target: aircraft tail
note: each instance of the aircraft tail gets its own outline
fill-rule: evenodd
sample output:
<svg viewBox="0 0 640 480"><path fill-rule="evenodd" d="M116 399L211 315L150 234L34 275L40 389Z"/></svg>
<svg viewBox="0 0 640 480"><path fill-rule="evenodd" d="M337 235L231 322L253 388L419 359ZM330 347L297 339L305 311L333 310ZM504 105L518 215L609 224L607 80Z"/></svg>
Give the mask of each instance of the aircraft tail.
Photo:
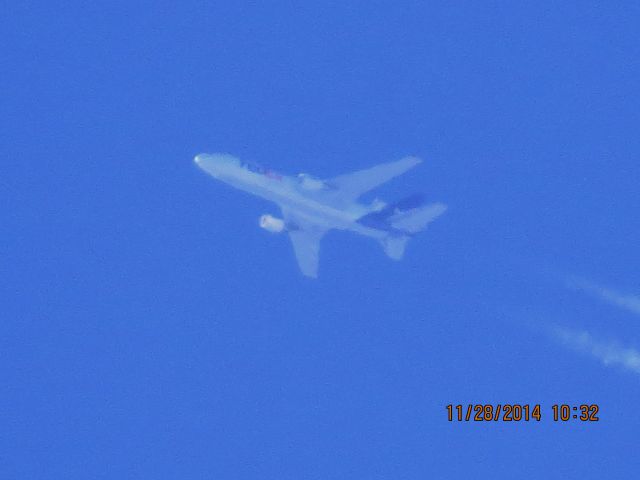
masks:
<svg viewBox="0 0 640 480"><path fill-rule="evenodd" d="M412 235L426 228L428 224L444 213L447 207L441 203L435 203L404 211L398 211L388 219L388 223L395 229L395 232L389 234L381 240L384 251L389 258L396 260L402 259L408 241Z"/></svg>
<svg viewBox="0 0 640 480"><path fill-rule="evenodd" d="M446 205L439 203L430 204L404 211L400 211L393 215L388 220L390 225L396 229L409 234L414 234L426 228L428 224L444 213L447 209Z"/></svg>

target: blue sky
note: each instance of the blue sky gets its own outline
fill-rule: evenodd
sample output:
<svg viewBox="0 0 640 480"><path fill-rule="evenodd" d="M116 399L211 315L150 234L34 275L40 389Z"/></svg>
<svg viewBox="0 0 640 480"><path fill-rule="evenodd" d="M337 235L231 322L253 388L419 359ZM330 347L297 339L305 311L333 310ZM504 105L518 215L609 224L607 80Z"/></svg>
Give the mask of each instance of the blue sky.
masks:
<svg viewBox="0 0 640 480"><path fill-rule="evenodd" d="M638 93L640 8L632 2L322 2L295 5L290 2L113 2L108 5L36 2L4 5L0 53L2 101L0 207L0 377L0 478L318 478L633 478L637 477L640 380L632 355L640 349L640 316L615 298L638 299L640 104ZM374 192L389 201L418 190L450 207L447 213L410 244L403 263L390 262L373 241L332 231L323 241L319 280L309 281L299 274L287 239L260 231L256 221L262 213L279 213L272 205L212 181L191 163L195 153L222 151L287 172L329 177L413 154L425 159L417 169ZM544 416L540 423L451 423L446 420L447 403L541 403ZM599 403L601 421L595 424L555 423L550 416L552 403Z"/></svg>

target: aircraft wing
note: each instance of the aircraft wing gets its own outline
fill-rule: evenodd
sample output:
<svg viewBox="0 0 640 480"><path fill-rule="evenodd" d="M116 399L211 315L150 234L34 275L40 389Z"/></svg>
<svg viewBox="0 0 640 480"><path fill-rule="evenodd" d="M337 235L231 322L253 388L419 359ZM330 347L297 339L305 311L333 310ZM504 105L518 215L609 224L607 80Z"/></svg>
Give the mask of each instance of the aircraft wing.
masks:
<svg viewBox="0 0 640 480"><path fill-rule="evenodd" d="M363 194L372 189L407 171L421 162L421 160L415 157L406 157L396 161L375 166L371 168L338 176L326 182L337 189L337 195L342 200L348 202L356 199Z"/></svg>
<svg viewBox="0 0 640 480"><path fill-rule="evenodd" d="M292 225L289 234L300 270L306 276L316 278L318 270L319 258L320 242L327 230L324 228L310 223L292 214L289 210L282 208L284 221Z"/></svg>

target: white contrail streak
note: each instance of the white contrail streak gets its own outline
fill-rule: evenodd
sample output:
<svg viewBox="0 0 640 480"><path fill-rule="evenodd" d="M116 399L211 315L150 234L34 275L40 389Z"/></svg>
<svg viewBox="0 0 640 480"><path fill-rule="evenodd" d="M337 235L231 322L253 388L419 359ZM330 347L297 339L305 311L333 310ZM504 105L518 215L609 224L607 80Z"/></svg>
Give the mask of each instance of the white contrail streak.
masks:
<svg viewBox="0 0 640 480"><path fill-rule="evenodd" d="M612 289L598 285L578 277L571 277L567 279L567 285L571 288L578 289L598 297L607 302L618 307L625 309L637 315L640 315L640 296L637 296L621 293Z"/></svg>
<svg viewBox="0 0 640 480"><path fill-rule="evenodd" d="M551 328L551 332L555 339L566 346L577 351L585 353L599 360L606 366L619 366L636 373L640 374L640 351L632 348L622 346L617 341L605 341L597 339L591 334L585 331L574 330L556 326Z"/></svg>

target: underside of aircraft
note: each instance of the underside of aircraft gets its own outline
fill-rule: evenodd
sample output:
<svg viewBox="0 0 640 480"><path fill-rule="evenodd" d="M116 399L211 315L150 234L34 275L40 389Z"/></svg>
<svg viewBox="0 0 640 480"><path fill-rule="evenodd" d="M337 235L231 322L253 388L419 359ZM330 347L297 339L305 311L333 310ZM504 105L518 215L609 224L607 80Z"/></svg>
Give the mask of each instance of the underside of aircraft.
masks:
<svg viewBox="0 0 640 480"><path fill-rule="evenodd" d="M259 224L261 228L274 233L288 232L300 270L305 276L316 278L318 272L320 243L326 232L332 229L348 230L376 239L390 258L400 260L403 256L408 240L443 213L447 207L441 203L425 204L421 195L413 195L402 200L388 205L378 200L367 206L357 201L360 196L417 165L421 161L413 156L363 170L325 180L318 179L306 174L289 177L251 163L243 162L227 154L200 154L194 158L198 166L214 177L235 187L275 202L281 207L282 219L266 214L260 217Z"/></svg>

